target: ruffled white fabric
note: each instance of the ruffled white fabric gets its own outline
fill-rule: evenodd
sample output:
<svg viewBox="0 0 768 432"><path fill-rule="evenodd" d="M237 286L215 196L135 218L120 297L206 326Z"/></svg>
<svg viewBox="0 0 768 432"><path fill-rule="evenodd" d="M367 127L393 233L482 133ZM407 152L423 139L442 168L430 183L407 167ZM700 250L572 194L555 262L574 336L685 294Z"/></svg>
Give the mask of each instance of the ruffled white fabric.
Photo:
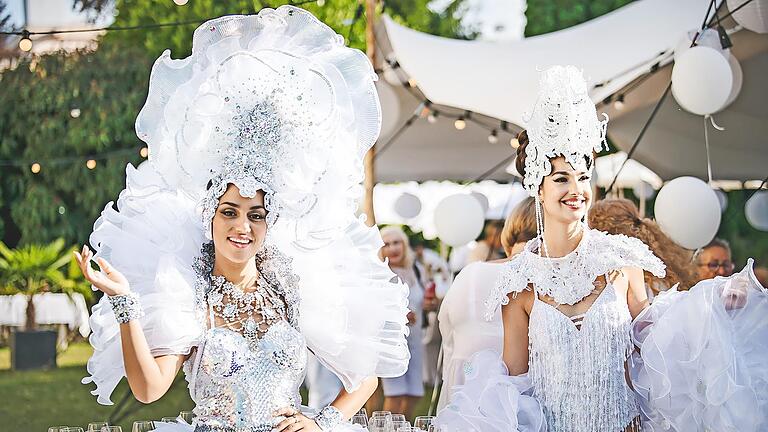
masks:
<svg viewBox="0 0 768 432"><path fill-rule="evenodd" d="M661 279L665 274L665 264L651 252L647 245L638 239L619 234L615 235L592 229L585 229L582 239L576 249L566 256L559 258L544 258L537 253L538 239L529 241L523 251L505 264L505 268L500 274L485 303L485 319L492 319L499 306L509 303L508 294L515 294L529 288L529 283L535 287L538 294L551 296L558 304L575 304L594 290L593 283L597 277L625 267L637 267L650 272ZM552 276L554 267L559 284L554 284Z"/></svg>
<svg viewBox="0 0 768 432"><path fill-rule="evenodd" d="M189 264L198 253L203 239L203 232L194 210L195 203L185 196L162 188L161 178L146 162L137 169L129 165L126 171L126 189L121 192L116 205L121 210L116 212L112 202L108 203L95 225L89 241L97 252L96 256L104 258L122 272L130 282L131 290L138 293L145 315L140 321L149 347L153 355L188 354L202 334L201 321L196 318L194 288L195 275ZM92 333L89 340L95 351L86 365L90 376L83 379L83 383L94 382L97 387L92 392L100 404L111 405L110 395L125 374L122 356L119 327L106 296L93 308L90 323Z"/></svg>
<svg viewBox="0 0 768 432"><path fill-rule="evenodd" d="M633 355L630 371L633 385L640 398L644 429L650 431L768 431L768 316L768 291L757 282L750 259L746 267L739 273L727 278L719 277L701 282L685 293L672 290L660 293L651 306L641 313L633 322L633 338L641 353ZM733 307L726 307L723 294L739 292L746 302Z"/></svg>
<svg viewBox="0 0 768 432"><path fill-rule="evenodd" d="M268 185L279 217L268 228L268 240L293 260L292 269L300 278L299 326L308 346L351 392L368 376L392 377L405 373L409 356L405 338L408 288L392 279L394 275L377 256L382 243L378 230L366 226L355 214L361 194L362 159L378 135L381 119L373 68L363 53L343 46L343 38L303 9L286 6L249 16L227 16L207 22L195 30L191 57L173 61L167 51L153 65L147 101L136 121L137 135L148 144L150 160L136 169L128 166L126 185L114 210L110 203L95 226L91 242L97 252L127 276L133 290L139 293L146 315L141 322L154 355L188 353L200 337L202 320L195 317L193 258L199 254L208 227L202 222L200 202L205 198L207 182L219 173L224 156L235 150L253 151L246 156L270 171L250 185ZM93 310L91 342L95 349L84 382L95 382L99 403L110 404L109 396L124 373L120 348L119 330L108 304L102 302ZM252 133L249 129L235 130L235 139L225 133L236 117L252 107L243 105L266 101L278 107L268 115L284 115L287 106L309 115L280 130L285 139L254 140L254 150L246 148L242 138ZM271 126L255 121L244 126L261 128ZM288 103L291 96L308 103L301 105ZM264 142L274 142L276 148L264 147Z"/></svg>
<svg viewBox="0 0 768 432"><path fill-rule="evenodd" d="M475 262L467 266L458 274L444 298L441 304L438 319L440 332L442 336L443 362L442 378L443 384L438 404L438 411L450 404L453 389L464 383L464 366L474 353L487 349L501 352L503 348L503 327L500 309L496 311L491 321L484 320L484 301L497 280L499 272L504 268L504 263Z"/></svg>
<svg viewBox="0 0 768 432"><path fill-rule="evenodd" d="M532 395L533 390L531 382L527 375L510 376L498 352L491 350L485 350L474 354L466 364L464 371L465 375L464 384L455 386L452 390L452 402L439 412L433 423L442 432L543 432L548 428L540 405Z"/></svg>

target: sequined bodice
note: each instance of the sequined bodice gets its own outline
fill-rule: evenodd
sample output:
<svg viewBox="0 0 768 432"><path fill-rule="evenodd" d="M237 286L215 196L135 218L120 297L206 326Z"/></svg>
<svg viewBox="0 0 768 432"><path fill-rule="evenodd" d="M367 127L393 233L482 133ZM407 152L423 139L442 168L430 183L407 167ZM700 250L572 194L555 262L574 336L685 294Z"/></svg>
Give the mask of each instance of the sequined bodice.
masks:
<svg viewBox="0 0 768 432"><path fill-rule="evenodd" d="M634 395L625 380L625 362L632 347L630 336L631 315L626 304L620 301L612 285L608 285L599 295L583 317L580 328L568 317L554 307L536 298L531 312L529 324L529 342L530 346L529 373L534 383L534 395L541 404L547 419L548 430L555 432L571 432L624 431L638 414L638 407Z"/></svg>
<svg viewBox="0 0 768 432"><path fill-rule="evenodd" d="M204 341L185 367L190 383L190 392L195 404L195 432L213 431L252 432L272 431L274 418L271 413L276 409L291 405L298 407L300 403L299 386L303 380L306 363L306 346L303 336L284 320L270 327L257 344L249 347L249 343L241 334L226 328L215 328L208 330Z"/></svg>

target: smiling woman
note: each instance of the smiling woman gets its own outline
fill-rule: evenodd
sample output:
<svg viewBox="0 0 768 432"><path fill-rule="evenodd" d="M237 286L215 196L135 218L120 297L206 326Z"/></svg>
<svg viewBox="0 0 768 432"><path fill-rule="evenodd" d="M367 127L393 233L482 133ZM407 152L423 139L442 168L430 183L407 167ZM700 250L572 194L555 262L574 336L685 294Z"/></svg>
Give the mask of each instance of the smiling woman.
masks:
<svg viewBox="0 0 768 432"><path fill-rule="evenodd" d="M155 430L192 432L277 431L344 431L361 429L343 421L355 414L376 388L377 378L402 375L409 361L406 340L407 289L376 255L382 241L377 230L366 226L355 214L362 171L362 157L378 137L380 109L373 82L376 76L364 53L345 47L342 38L306 11L288 6L250 16L227 16L207 22L195 31L191 57L173 61L166 50L153 66L148 98L136 122L137 135L149 145L149 162L127 170L126 187L114 208L108 203L91 236L97 255L85 245L78 255L82 272L105 296L94 309L91 321L93 351L85 383L94 382L99 403L109 404L112 391L124 375L138 400L149 404L165 394L178 371L183 367L195 405L193 424L161 424ZM304 376L308 348L343 382L344 388L333 402L318 411L301 409L298 389ZM90 259L96 258L100 273L91 268Z"/></svg>

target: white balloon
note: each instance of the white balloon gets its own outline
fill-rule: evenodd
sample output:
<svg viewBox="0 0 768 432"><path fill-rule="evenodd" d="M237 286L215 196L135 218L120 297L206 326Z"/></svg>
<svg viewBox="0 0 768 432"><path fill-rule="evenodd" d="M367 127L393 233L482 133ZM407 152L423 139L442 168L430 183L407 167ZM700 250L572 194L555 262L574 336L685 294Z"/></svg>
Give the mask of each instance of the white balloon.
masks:
<svg viewBox="0 0 768 432"><path fill-rule="evenodd" d="M728 205L728 198L726 192L720 189L715 189L715 192L717 196L720 205L721 211L721 213L725 211Z"/></svg>
<svg viewBox="0 0 768 432"><path fill-rule="evenodd" d="M733 19L744 27L756 33L768 33L768 0L752 0L732 15ZM726 3L729 11L733 11L747 1L745 0L727 0Z"/></svg>
<svg viewBox="0 0 768 432"><path fill-rule="evenodd" d="M455 247L464 245L475 239L482 231L484 223L484 213L481 205L477 199L468 194L455 194L445 198L435 207L434 220L439 239L449 245Z"/></svg>
<svg viewBox="0 0 768 432"><path fill-rule="evenodd" d="M470 194L470 195L477 199L479 203L480 203L483 210L484 214L488 212L489 206L489 200L483 193L475 191Z"/></svg>
<svg viewBox="0 0 768 432"><path fill-rule="evenodd" d="M745 214L748 222L756 229L763 231L768 231L768 191L758 191L749 199L745 205Z"/></svg>
<svg viewBox="0 0 768 432"><path fill-rule="evenodd" d="M733 83L733 74L727 59L714 49L697 45L683 53L673 66L672 77L672 91L675 98L682 108L694 114L703 115L715 113L723 107L730 96Z"/></svg>
<svg viewBox="0 0 768 432"><path fill-rule="evenodd" d="M636 184L633 188L633 192L635 196L639 199L644 199L646 200L652 198L656 192L654 188L648 183L644 181L639 182L641 183Z"/></svg>
<svg viewBox="0 0 768 432"><path fill-rule="evenodd" d="M702 46L712 48L716 50L725 56L726 54L722 47L717 30L707 28L696 38L696 46ZM693 39L699 32L698 30L690 30L681 38L674 50L674 60L677 61L683 53L690 49Z"/></svg>
<svg viewBox="0 0 768 432"><path fill-rule="evenodd" d="M416 195L405 192L398 197L395 202L394 205L395 212L401 217L405 219L411 219L417 217L421 211L422 207L420 199Z"/></svg>
<svg viewBox="0 0 768 432"><path fill-rule="evenodd" d="M721 218L720 204L715 192L708 184L697 178L685 176L674 179L667 183L659 192L655 202L655 213L656 221L664 232L676 243L688 249L696 249L704 246L710 242L716 234L720 224Z"/></svg>
<svg viewBox="0 0 768 432"><path fill-rule="evenodd" d="M731 70L733 81L731 91L729 95L727 100L724 105L721 109L727 108L731 103L735 101L739 94L741 90L743 82L743 72L739 62L733 55L729 53L727 58Z"/></svg>

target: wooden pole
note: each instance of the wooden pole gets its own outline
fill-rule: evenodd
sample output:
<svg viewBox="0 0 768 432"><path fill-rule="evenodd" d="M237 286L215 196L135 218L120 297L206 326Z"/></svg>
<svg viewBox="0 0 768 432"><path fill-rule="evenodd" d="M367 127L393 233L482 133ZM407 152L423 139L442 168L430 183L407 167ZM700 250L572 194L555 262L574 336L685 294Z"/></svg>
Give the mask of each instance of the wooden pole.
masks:
<svg viewBox="0 0 768 432"><path fill-rule="evenodd" d="M364 183L365 193L363 204L363 211L367 218L367 225L372 226L376 224L373 204L373 190L375 183L375 174L374 157L376 144L366 153L364 161L365 177ZM365 3L366 29L366 53L374 68L376 64L376 48L374 27L375 25L376 0L359 0Z"/></svg>

